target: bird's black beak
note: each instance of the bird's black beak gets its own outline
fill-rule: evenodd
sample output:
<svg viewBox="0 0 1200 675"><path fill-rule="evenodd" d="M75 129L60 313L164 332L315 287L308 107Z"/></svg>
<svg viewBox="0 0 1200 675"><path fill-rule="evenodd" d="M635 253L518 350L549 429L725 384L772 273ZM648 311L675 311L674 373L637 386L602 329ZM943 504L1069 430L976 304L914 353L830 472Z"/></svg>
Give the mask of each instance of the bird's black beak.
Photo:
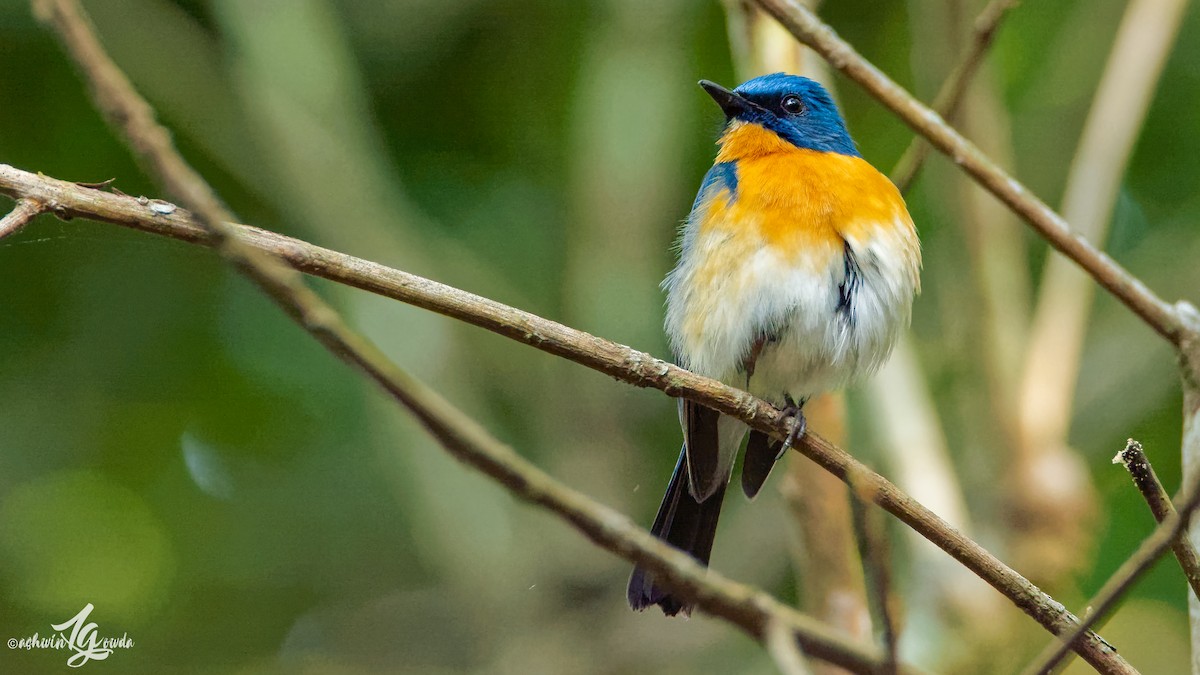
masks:
<svg viewBox="0 0 1200 675"><path fill-rule="evenodd" d="M706 80L700 80L699 84L714 100L721 108L729 120L751 111L751 104L740 95L713 82Z"/></svg>

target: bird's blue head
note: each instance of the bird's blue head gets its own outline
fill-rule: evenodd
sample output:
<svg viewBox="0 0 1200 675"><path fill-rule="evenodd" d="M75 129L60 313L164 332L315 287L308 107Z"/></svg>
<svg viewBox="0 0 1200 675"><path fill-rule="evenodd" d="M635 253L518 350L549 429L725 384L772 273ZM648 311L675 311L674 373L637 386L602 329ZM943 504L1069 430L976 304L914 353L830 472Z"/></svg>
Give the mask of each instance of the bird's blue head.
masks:
<svg viewBox="0 0 1200 675"><path fill-rule="evenodd" d="M860 155L832 98L820 84L808 78L782 73L776 73L751 79L731 91L705 79L699 83L721 107L730 123L737 121L759 125L799 148L856 156Z"/></svg>

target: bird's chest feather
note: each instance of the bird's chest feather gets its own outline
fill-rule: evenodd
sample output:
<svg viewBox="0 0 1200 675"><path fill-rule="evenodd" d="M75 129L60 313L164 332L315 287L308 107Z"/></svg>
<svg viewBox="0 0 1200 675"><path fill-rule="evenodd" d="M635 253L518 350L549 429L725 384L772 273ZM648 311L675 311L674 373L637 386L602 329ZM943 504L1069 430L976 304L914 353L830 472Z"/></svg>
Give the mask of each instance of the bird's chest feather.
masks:
<svg viewBox="0 0 1200 675"><path fill-rule="evenodd" d="M737 161L736 187L721 184L701 195L685 229L679 263L665 282L668 292L667 331L675 351L684 366L778 401L784 392L798 398L841 385L859 373L874 369L884 360L909 315L919 267L919 247L904 204L890 182L859 158L802 151L781 156Z"/></svg>

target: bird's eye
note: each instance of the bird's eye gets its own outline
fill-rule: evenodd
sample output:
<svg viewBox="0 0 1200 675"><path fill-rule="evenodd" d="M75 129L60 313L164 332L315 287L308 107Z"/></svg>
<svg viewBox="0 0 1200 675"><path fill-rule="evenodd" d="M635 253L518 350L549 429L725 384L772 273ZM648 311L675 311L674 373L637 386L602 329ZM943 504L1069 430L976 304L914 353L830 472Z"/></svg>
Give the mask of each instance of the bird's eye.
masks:
<svg viewBox="0 0 1200 675"><path fill-rule="evenodd" d="M798 114L804 111L805 107L803 103L799 97L795 95L788 95L783 98L780 105L783 110L790 114Z"/></svg>

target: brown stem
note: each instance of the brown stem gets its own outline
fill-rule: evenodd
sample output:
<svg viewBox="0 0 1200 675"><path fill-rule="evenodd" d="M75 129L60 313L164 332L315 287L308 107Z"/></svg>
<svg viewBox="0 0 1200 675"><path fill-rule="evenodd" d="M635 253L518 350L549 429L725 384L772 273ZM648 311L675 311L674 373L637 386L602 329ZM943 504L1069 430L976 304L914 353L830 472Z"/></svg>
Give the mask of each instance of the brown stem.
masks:
<svg viewBox="0 0 1200 675"><path fill-rule="evenodd" d="M1114 457L1113 463L1123 465L1130 475L1135 486L1142 495L1158 523L1162 523L1170 517L1177 517L1175 508L1168 494L1159 480L1140 443L1133 439L1129 439L1125 448ZM1181 567L1194 594L1200 599L1200 555L1185 536L1180 536L1171 543L1171 547Z"/></svg>

